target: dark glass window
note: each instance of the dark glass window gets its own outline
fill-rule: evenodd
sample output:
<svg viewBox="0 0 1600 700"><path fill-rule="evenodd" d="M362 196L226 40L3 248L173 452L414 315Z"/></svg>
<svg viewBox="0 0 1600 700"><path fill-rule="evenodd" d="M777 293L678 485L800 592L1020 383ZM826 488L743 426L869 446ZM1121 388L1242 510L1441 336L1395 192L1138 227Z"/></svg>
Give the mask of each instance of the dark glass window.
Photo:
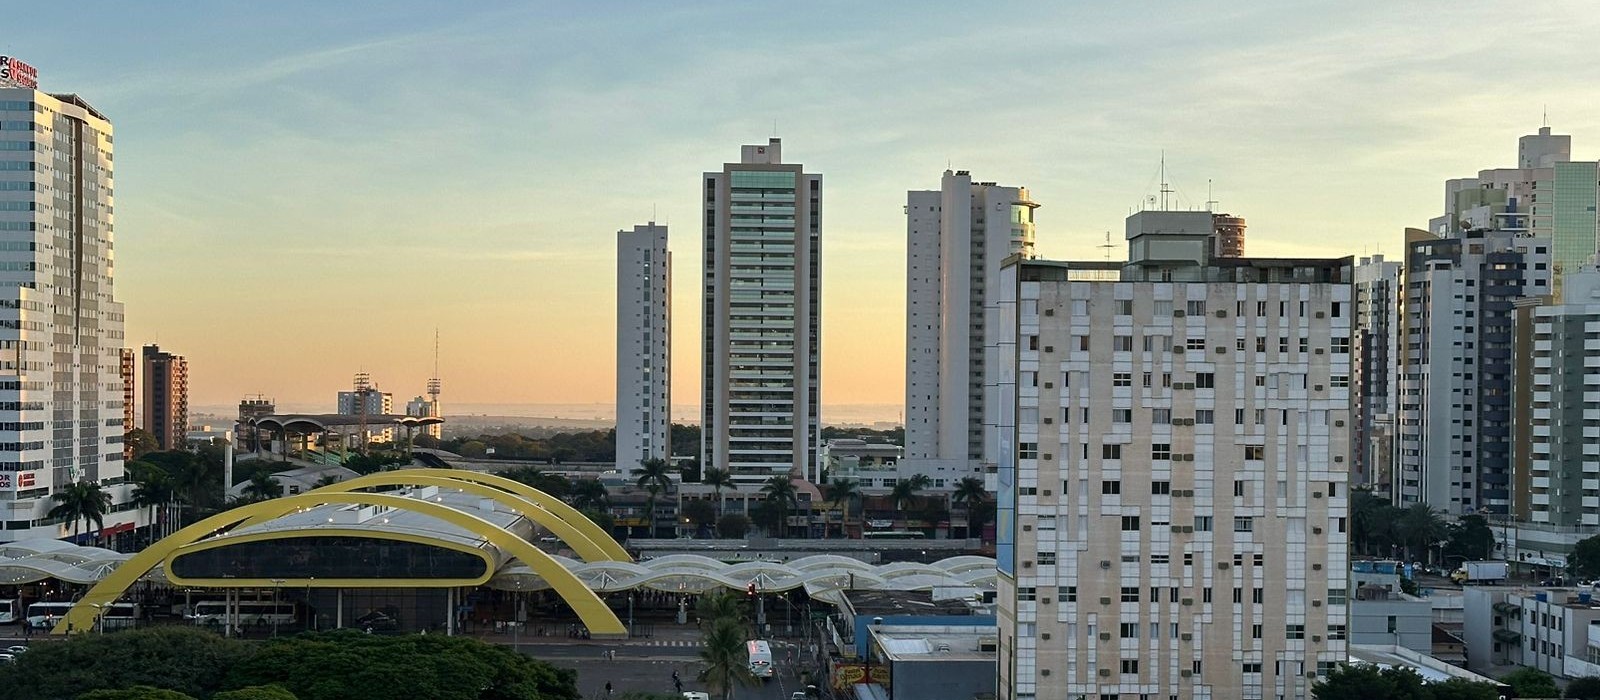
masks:
<svg viewBox="0 0 1600 700"><path fill-rule="evenodd" d="M290 579L312 578L334 579L437 578L474 579L486 575L486 565L482 558L472 554L430 545L383 539L339 536L285 538L223 546L182 555L173 560L172 573L181 578L209 579L226 578Z"/></svg>

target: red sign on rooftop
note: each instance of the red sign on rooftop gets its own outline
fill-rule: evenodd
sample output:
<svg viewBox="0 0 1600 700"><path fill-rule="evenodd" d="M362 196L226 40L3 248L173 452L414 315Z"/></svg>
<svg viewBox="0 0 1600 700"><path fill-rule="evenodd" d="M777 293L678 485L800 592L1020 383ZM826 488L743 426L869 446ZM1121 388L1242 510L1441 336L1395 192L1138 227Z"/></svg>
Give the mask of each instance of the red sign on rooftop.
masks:
<svg viewBox="0 0 1600 700"><path fill-rule="evenodd" d="M33 66L14 57L6 56L0 56L0 83L6 83L17 87L30 88L38 88L37 71Z"/></svg>

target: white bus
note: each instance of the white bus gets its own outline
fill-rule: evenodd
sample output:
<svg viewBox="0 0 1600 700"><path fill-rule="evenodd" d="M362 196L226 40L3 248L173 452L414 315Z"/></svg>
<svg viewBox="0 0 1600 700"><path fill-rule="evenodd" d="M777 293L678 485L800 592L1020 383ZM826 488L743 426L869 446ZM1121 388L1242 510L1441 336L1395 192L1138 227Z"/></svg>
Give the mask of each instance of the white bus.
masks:
<svg viewBox="0 0 1600 700"><path fill-rule="evenodd" d="M272 624L294 624L296 617L294 604L285 602L275 603L271 601L239 601L234 604L234 626L241 626ZM195 603L193 611L187 617L199 625L222 625L228 618L228 605L226 601L216 600L207 600Z"/></svg>
<svg viewBox="0 0 1600 700"><path fill-rule="evenodd" d="M70 602L41 602L28 605L26 622L30 627L42 629L51 628L67 615L76 603ZM114 603L106 607L98 623L103 631L134 627L139 617L139 605L131 603Z"/></svg>
<svg viewBox="0 0 1600 700"><path fill-rule="evenodd" d="M0 624L10 624L18 622L23 619L21 601L16 599L10 599L6 600L0 600Z"/></svg>
<svg viewBox="0 0 1600 700"><path fill-rule="evenodd" d="M770 646L766 640L752 640L747 642L748 664L751 674L759 678L771 678L774 674L773 662Z"/></svg>

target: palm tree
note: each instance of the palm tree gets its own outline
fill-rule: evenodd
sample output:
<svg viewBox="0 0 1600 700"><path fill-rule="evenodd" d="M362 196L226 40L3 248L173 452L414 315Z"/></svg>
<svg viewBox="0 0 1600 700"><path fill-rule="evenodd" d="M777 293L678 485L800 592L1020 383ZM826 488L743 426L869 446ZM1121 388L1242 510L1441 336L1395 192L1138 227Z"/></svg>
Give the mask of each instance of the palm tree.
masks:
<svg viewBox="0 0 1600 700"><path fill-rule="evenodd" d="M1416 554L1420 551L1425 558L1431 545L1443 539L1447 531L1446 525L1440 514L1425 503L1416 503L1403 511L1399 520L1399 530L1408 552L1408 561L1415 561ZM1412 549L1412 544L1416 544L1416 549Z"/></svg>
<svg viewBox="0 0 1600 700"><path fill-rule="evenodd" d="M646 503L646 517L651 538L656 536L655 508L657 496L671 487L670 466L666 460L658 458L652 458L641 461L640 466L632 472L637 478L637 486L644 489L648 492L648 499Z"/></svg>
<svg viewBox="0 0 1600 700"><path fill-rule="evenodd" d="M605 508L609 495L605 485L597 479L578 479L573 482L569 495L573 506L581 510L600 510Z"/></svg>
<svg viewBox="0 0 1600 700"><path fill-rule="evenodd" d="M73 539L76 540L80 534L80 524L90 525L95 532L103 527L103 517L108 512L112 496L102 490L98 483L86 481L81 481L69 485L53 494L50 498L57 503L48 513L48 517L68 519L73 523Z"/></svg>
<svg viewBox="0 0 1600 700"><path fill-rule="evenodd" d="M129 462L126 470L130 481L134 484L133 501L137 506L150 508L150 529L148 534L154 539L164 536L164 518L160 517L161 511L171 504L175 496L174 486L165 471L155 465L140 461Z"/></svg>
<svg viewBox="0 0 1600 700"><path fill-rule="evenodd" d="M845 526L848 519L850 502L860 497L857 481L850 479L830 479L825 485L827 501L837 507L842 507L840 527L841 538L846 537Z"/></svg>
<svg viewBox="0 0 1600 700"><path fill-rule="evenodd" d="M951 499L954 503L961 504L967 512L967 536L970 540L973 536L973 512L978 504L982 503L989 496L982 480L974 477L966 477L959 481Z"/></svg>
<svg viewBox="0 0 1600 700"><path fill-rule="evenodd" d="M721 517L725 511L725 502L722 496L723 489L734 488L736 485L732 478L729 469L708 468L702 473L701 483L708 486L712 487L719 502L718 516Z"/></svg>
<svg viewBox="0 0 1600 700"><path fill-rule="evenodd" d="M765 483L761 489L765 501L775 512L775 519L778 531L775 536L782 538L787 534L787 523L788 511L797 506L797 497L792 478L787 474L771 476Z"/></svg>
<svg viewBox="0 0 1600 700"><path fill-rule="evenodd" d="M717 691L722 700L730 698L732 690L736 685L750 686L758 682L749 670L746 655L746 630L743 624L733 619L718 619L713 624L709 632L703 637L700 659L705 668L698 677L711 689Z"/></svg>
<svg viewBox="0 0 1600 700"><path fill-rule="evenodd" d="M329 486L340 483L343 479L337 474L327 474L318 479L313 485L313 489Z"/></svg>
<svg viewBox="0 0 1600 700"><path fill-rule="evenodd" d="M919 474L896 483L891 492L891 498L894 508L899 511L906 511L915 500L918 492L931 484L931 479L925 475Z"/></svg>
<svg viewBox="0 0 1600 700"><path fill-rule="evenodd" d="M242 495L253 501L263 501L282 496L283 488L280 482L269 474L261 472L252 475L242 490Z"/></svg>
<svg viewBox="0 0 1600 700"><path fill-rule="evenodd" d="M709 633L717 622L727 619L742 623L746 620L745 602L736 594L726 590L719 590L699 598L696 607L696 614L703 633Z"/></svg>

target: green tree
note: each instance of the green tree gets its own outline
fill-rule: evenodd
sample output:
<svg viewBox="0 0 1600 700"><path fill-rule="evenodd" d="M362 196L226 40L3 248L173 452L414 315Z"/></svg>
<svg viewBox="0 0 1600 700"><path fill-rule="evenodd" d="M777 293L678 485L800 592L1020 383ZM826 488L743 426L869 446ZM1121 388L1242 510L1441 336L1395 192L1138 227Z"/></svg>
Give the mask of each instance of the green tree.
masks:
<svg viewBox="0 0 1600 700"><path fill-rule="evenodd" d="M718 590L699 598L696 604L696 615L703 633L709 633L716 622L723 620L732 620L741 624L747 621L746 603L743 597L736 593L726 590Z"/></svg>
<svg viewBox="0 0 1600 700"><path fill-rule="evenodd" d="M931 485L931 478L923 474L918 474L912 477L898 481L891 491L891 500L895 509L899 511L904 512L910 509L917 497L917 493Z"/></svg>
<svg viewBox="0 0 1600 700"><path fill-rule="evenodd" d="M439 635L367 635L350 629L273 639L261 645L256 653L227 670L228 688L279 684L301 700L389 700L395 698L428 698L432 700L521 700L529 697L552 700L579 700L574 673L526 657L509 649L467 637Z"/></svg>
<svg viewBox="0 0 1600 700"><path fill-rule="evenodd" d="M743 624L734 619L717 619L703 638L699 656L704 668L698 677L712 690L718 692L722 700L728 700L735 686L748 686L758 682L749 670L746 655L746 630Z"/></svg>
<svg viewBox="0 0 1600 700"><path fill-rule="evenodd" d="M328 474L319 478L313 485L313 489L322 488L340 483L343 479L337 474Z"/></svg>
<svg viewBox="0 0 1600 700"><path fill-rule="evenodd" d="M588 518L607 533L614 533L615 523L615 519L610 513L592 509L585 509L580 512Z"/></svg>
<svg viewBox="0 0 1600 700"><path fill-rule="evenodd" d="M841 539L846 537L846 529L851 503L861 496L857 481L845 478L830 477L824 487L825 497L828 502L841 509L840 528Z"/></svg>
<svg viewBox="0 0 1600 700"><path fill-rule="evenodd" d="M1455 677L1442 682L1428 684L1427 688L1431 696L1431 700L1500 700L1501 696L1498 686L1494 683L1469 681L1463 678Z"/></svg>
<svg viewBox="0 0 1600 700"><path fill-rule="evenodd" d="M1444 553L1447 560L1480 560L1493 558L1494 534L1486 519L1480 515L1465 515L1458 522L1448 525Z"/></svg>
<svg viewBox="0 0 1600 700"><path fill-rule="evenodd" d="M483 458L486 454L488 445L482 441L476 440L469 440L455 447L453 451L465 457L472 458Z"/></svg>
<svg viewBox="0 0 1600 700"><path fill-rule="evenodd" d="M149 509L151 526L150 533L153 539L166 535L165 525L166 515L176 495L176 490L171 478L162 468L148 462L134 461L128 463L125 469L128 479L135 486L132 494L134 505Z"/></svg>
<svg viewBox="0 0 1600 700"><path fill-rule="evenodd" d="M689 499L682 502L680 514L696 525L698 529L702 530L715 524L717 517L716 508L711 502L701 499Z"/></svg>
<svg viewBox="0 0 1600 700"><path fill-rule="evenodd" d="M797 495L793 480L788 474L770 476L760 490L769 513L768 523L769 533L778 538L786 537L788 513L797 505Z"/></svg>
<svg viewBox="0 0 1600 700"><path fill-rule="evenodd" d="M103 526L103 520L111 505L111 496L102 490L99 484L88 481L79 481L71 484L53 494L51 498L56 504L48 513L49 518L58 518L72 522L75 541L81 532L80 525L89 525L92 532L98 532Z"/></svg>
<svg viewBox="0 0 1600 700"><path fill-rule="evenodd" d="M560 474L548 473L533 467L518 467L511 469L497 472L498 475L534 488L557 498L564 498L570 493L573 486L572 482Z"/></svg>
<svg viewBox="0 0 1600 700"><path fill-rule="evenodd" d="M703 471L701 480L702 484L713 488L719 504L719 514L725 513L725 503L722 490L735 487L736 485L729 471L725 469L708 468Z"/></svg>
<svg viewBox="0 0 1600 700"><path fill-rule="evenodd" d="M1402 544L1406 546L1408 556L1407 561L1416 561L1426 556L1432 546L1443 539L1446 532L1446 525L1439 512L1426 503L1415 503L1402 512L1398 528L1402 536Z"/></svg>
<svg viewBox="0 0 1600 700"><path fill-rule="evenodd" d="M657 495L669 490L671 484L670 467L667 461L659 458L641 460L640 467L633 470L633 475L637 477L637 486L646 490L648 497L646 504L646 519L651 537L657 537L657 531L655 517Z"/></svg>
<svg viewBox="0 0 1600 700"><path fill-rule="evenodd" d="M717 532L719 537L727 539L742 539L748 534L751 523L749 518L739 513L729 513L720 517L717 523Z"/></svg>
<svg viewBox="0 0 1600 700"><path fill-rule="evenodd" d="M1578 541L1568 559L1568 571L1578 578L1585 579L1593 579L1600 578L1600 534Z"/></svg>
<svg viewBox="0 0 1600 700"><path fill-rule="evenodd" d="M580 510L589 509L603 509L607 507L609 498L608 490L602 482L594 478L580 478L572 481L568 496L572 505Z"/></svg>
<svg viewBox="0 0 1600 700"><path fill-rule="evenodd" d="M247 501L264 501L282 496L284 489L281 483L271 475L258 473L252 475L242 490L242 494Z"/></svg>
<svg viewBox="0 0 1600 700"><path fill-rule="evenodd" d="M1421 676L1409 668L1389 668L1381 670L1374 666L1366 664L1336 666L1327 676L1317 681L1311 689L1314 700L1432 700Z"/></svg>
<svg viewBox="0 0 1600 700"><path fill-rule="evenodd" d="M952 502L963 506L967 511L966 535L969 539L974 537L974 513L978 505L986 501L988 497L988 493L982 480L974 477L965 477L957 483L956 488L951 497Z"/></svg>
<svg viewBox="0 0 1600 700"><path fill-rule="evenodd" d="M123 443L130 451L132 460L138 460L148 453L157 451L161 448L154 436L141 428L133 428L124 433Z"/></svg>
<svg viewBox="0 0 1600 700"><path fill-rule="evenodd" d="M179 692L141 685L125 689L112 690L106 689L91 691L78 696L77 700L197 700L192 696Z"/></svg>
<svg viewBox="0 0 1600 700"><path fill-rule="evenodd" d="M1600 677L1591 676L1576 679L1569 682L1563 697L1578 700L1600 700Z"/></svg>
<svg viewBox="0 0 1600 700"><path fill-rule="evenodd" d="M273 684L262 686L255 686L220 692L212 696L211 700L299 700L295 695L280 685Z"/></svg>
<svg viewBox="0 0 1600 700"><path fill-rule="evenodd" d="M78 634L53 643L33 645L22 662L0 665L0 700L70 700L90 691L131 689L139 685L162 688L203 699L224 688L223 681L228 668L244 659L251 651L249 644L191 627L165 626L121 631L114 634Z"/></svg>
<svg viewBox="0 0 1600 700"><path fill-rule="evenodd" d="M1351 490L1348 504L1351 521L1351 543L1357 551L1369 554L1373 553L1373 549L1381 544L1386 544L1387 536L1395 519L1392 506L1388 500L1377 495L1369 488L1357 488Z"/></svg>
<svg viewBox="0 0 1600 700"><path fill-rule="evenodd" d="M1531 667L1522 667L1500 677L1500 681L1510 686L1515 697L1526 698L1554 698L1560 696L1560 691L1553 679L1549 674Z"/></svg>

